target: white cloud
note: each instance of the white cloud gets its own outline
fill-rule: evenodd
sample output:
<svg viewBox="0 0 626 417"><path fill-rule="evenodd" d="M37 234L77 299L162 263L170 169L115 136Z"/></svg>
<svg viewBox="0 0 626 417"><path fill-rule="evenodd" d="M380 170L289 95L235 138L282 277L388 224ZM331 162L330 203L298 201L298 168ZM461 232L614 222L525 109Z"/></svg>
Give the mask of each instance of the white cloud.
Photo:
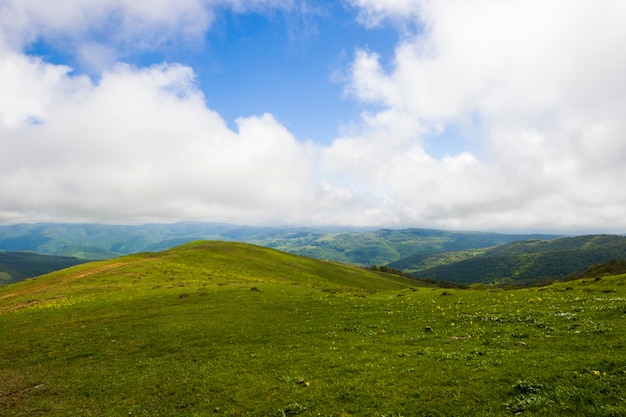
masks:
<svg viewBox="0 0 626 417"><path fill-rule="evenodd" d="M193 38L207 31L219 7L238 11L296 7L297 1L183 0L136 1L66 0L48 4L33 0L0 0L0 221L67 220L127 222L188 219L222 221L441 227L471 229L616 229L626 227L626 165L622 161L626 151L626 56L621 51L626 41L626 28L619 19L626 14L626 3L617 1L461 0L350 0L367 27L391 23L404 33L391 63L383 62L376 51L361 50L355 56L346 90L358 100L372 106L352 132L325 146L299 141L270 114L243 115L232 129L206 104L192 68L173 63L137 68L118 62L125 49L154 47L174 37ZM38 38L70 44L79 61L99 72L97 80L74 75L70 68L25 55L22 48ZM431 151L433 141L445 141L449 126L457 127L467 148L435 156Z"/></svg>
<svg viewBox="0 0 626 417"><path fill-rule="evenodd" d="M207 218L284 219L293 209L309 203L311 184L309 151L269 114L238 119L236 132L229 130L219 115L205 107L202 93L195 87L192 69L177 65L164 65L140 69L121 64L103 75L101 81L94 85L89 79L68 77L65 69L17 55L10 80L15 89L11 96L23 96L24 100L18 111L2 104L0 132L4 150L0 156L0 186L3 196L3 213L13 213L24 207L42 217L77 219L101 218L109 220L121 219L136 221L157 218ZM27 82L33 79L42 80L36 87ZM34 117L40 122L30 123Z"/></svg>
<svg viewBox="0 0 626 417"><path fill-rule="evenodd" d="M111 58L144 50L153 50L167 43L201 42L204 34L214 22L216 11L231 9L239 13L277 9L290 10L298 4L298 0L104 0L56 0L52 2L44 2L40 0L0 0L0 36L13 48L22 48L40 39L53 43L67 51L72 51L86 61L87 68L93 67L97 57L88 48L93 45L102 50L106 47L107 65Z"/></svg>
<svg viewBox="0 0 626 417"><path fill-rule="evenodd" d="M42 2L38 0L3 0L0 9L0 21L4 29L3 34L14 46L23 45L43 36L49 39L60 38L75 38L92 33L106 33L119 42L124 40L134 42L142 39L146 45L163 40L166 37L178 33L196 34L204 31L211 22L212 17L209 9L204 7L200 0L140 0L136 1L114 0L62 0L51 2Z"/></svg>
<svg viewBox="0 0 626 417"><path fill-rule="evenodd" d="M359 18L361 22L367 26L371 27L380 25L384 19L401 20L414 19L419 17L421 2L413 0L348 0L346 1L354 7L359 8L360 12Z"/></svg>
<svg viewBox="0 0 626 417"><path fill-rule="evenodd" d="M0 222L52 220L132 222L189 219L220 221L335 224L340 223L367 224L375 218L376 202L364 200L347 188L321 182L314 175L318 149L314 144L300 142L270 114L240 117L234 130L230 129L220 115L207 107L191 68L175 64L163 64L145 68L137 68L121 63L116 64L116 40L94 45L83 33L94 26L121 23L119 35L127 41L159 31L191 30L187 25L189 19L196 19L192 30L206 30L212 7L232 7L238 11L271 7L290 8L295 2L260 0L254 2L222 1L200 3L195 1L127 2L79 2L67 0L49 7L40 3L5 1L0 16L3 22L11 22L0 35L0 138L3 150L0 154ZM80 58L102 72L96 81L84 76L74 76L71 68L52 64L24 54L19 48L40 36L50 40L59 37L75 38ZM365 208L360 214L350 214L349 206Z"/></svg>
<svg viewBox="0 0 626 417"><path fill-rule="evenodd" d="M386 19L406 19L422 29L406 38L397 46L392 64L383 64L374 50L357 52L347 90L356 98L379 107L379 112L365 116L367 128L360 136L339 139L325 151L334 171L359 181L365 179L403 208L408 223L421 221L446 227L481 228L530 228L581 229L626 227L626 190L621 186L626 180L626 167L621 161L626 153L626 77L626 56L620 51L626 42L626 28L620 19L626 15L626 3L615 1L443 1L400 1L354 0L368 24L379 24ZM436 135L452 125L470 129L472 142L467 141L467 151L439 159L428 154L428 141L443 140ZM351 154L350 164L342 166ZM406 127L398 135L398 126Z"/></svg>

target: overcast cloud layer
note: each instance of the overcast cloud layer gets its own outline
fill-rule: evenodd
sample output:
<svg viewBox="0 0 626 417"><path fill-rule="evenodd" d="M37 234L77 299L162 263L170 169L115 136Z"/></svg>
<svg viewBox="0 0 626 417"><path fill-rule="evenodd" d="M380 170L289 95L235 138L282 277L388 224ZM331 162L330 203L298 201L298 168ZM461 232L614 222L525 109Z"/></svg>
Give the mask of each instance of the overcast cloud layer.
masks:
<svg viewBox="0 0 626 417"><path fill-rule="evenodd" d="M337 225L499 230L626 231L626 24L626 2L615 0L504 0L346 0L360 24L370 28L388 24L400 33L392 62L382 62L379 52L357 44L345 78L345 95L371 109L329 144L297 138L273 114L241 115L233 129L208 105L210 93L198 87L194 68L171 62L141 68L124 63L125 55L156 48L174 39L198 43L225 11L268 14L277 8L299 14L314 9L314 1L166 0L153 1L65 0L48 4L37 0L0 0L0 224L40 221L66 221L128 223L187 220L220 221L255 224ZM29 46L38 40L61 43L79 60L98 72L96 77L77 74L70 68L28 54Z"/></svg>

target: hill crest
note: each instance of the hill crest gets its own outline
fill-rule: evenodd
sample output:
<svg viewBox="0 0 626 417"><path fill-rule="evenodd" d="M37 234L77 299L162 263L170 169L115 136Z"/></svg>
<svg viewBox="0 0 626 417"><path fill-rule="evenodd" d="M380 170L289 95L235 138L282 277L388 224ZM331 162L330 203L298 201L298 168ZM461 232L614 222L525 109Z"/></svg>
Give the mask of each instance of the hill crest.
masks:
<svg viewBox="0 0 626 417"><path fill-rule="evenodd" d="M398 276L371 271L362 268L304 257L246 243L215 241L195 241L163 252L135 254L110 260L88 263L9 285L0 292L0 297L6 305L22 305L25 300L47 300L51 299L90 296L99 291L139 294L160 288L168 288L200 292L207 291L219 286L239 286L248 290L266 285L298 286L330 292L372 292L407 288L421 285L418 281Z"/></svg>

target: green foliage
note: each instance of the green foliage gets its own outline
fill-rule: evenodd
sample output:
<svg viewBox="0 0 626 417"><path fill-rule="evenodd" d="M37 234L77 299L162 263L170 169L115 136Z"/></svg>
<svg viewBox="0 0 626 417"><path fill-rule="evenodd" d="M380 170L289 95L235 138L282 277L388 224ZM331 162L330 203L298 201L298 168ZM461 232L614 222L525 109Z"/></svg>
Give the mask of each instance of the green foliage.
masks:
<svg viewBox="0 0 626 417"><path fill-rule="evenodd" d="M475 249L469 249L451 252L425 253L417 253L390 263L387 265L392 268L402 270L408 272L417 272L425 269L432 268L437 266L446 265L465 260L484 253L489 249L487 248L479 248Z"/></svg>
<svg viewBox="0 0 626 417"><path fill-rule="evenodd" d="M160 253L135 255L108 261L86 264L0 288L0 416L200 416L209 415L240 416L469 416L513 415L519 413L530 416L606 416L626 414L626 363L623 339L626 328L626 275L559 283L546 288L476 291L425 287L399 276L317 261L248 245L218 242L198 242Z"/></svg>
<svg viewBox="0 0 626 417"><path fill-rule="evenodd" d="M599 264L593 265L586 270L585 272L577 274L576 273L568 275L565 280L570 280L584 278L598 278L609 275L615 275L622 274L626 273L626 259L613 259L603 264Z"/></svg>
<svg viewBox="0 0 626 417"><path fill-rule="evenodd" d="M286 417L291 416L298 415L306 411L306 407L303 406L298 403L292 403L281 409L279 409L276 415L278 417Z"/></svg>
<svg viewBox="0 0 626 417"><path fill-rule="evenodd" d="M505 403L506 408L514 414L519 414L539 411L540 408L544 408L548 403L549 400L542 396L543 384L537 384L519 380L512 387L516 397L515 400L509 403Z"/></svg>

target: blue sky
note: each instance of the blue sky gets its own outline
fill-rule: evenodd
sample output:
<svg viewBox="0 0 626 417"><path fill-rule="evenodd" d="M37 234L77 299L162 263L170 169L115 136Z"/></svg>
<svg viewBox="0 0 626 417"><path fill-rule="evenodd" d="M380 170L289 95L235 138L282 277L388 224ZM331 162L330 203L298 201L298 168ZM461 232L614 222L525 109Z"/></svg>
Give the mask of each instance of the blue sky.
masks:
<svg viewBox="0 0 626 417"><path fill-rule="evenodd" d="M191 220L274 225L400 227L426 227L469 230L585 232L626 231L626 163L626 79L625 28L626 3L615 0L485 2L481 0L211 0L69 0L55 4L32 0L0 0L0 224L45 221L132 223Z"/></svg>
<svg viewBox="0 0 626 417"><path fill-rule="evenodd" d="M343 94L342 74L347 70L357 47L364 47L383 52L389 59L399 35L389 28L364 28L355 21L356 11L333 1L321 15L303 17L287 13L276 13L269 15L225 13L225 19L207 34L205 42L207 54L212 60L191 63L198 71L198 77L210 105L221 113L230 123L240 116L270 112L299 138L328 144L336 136L341 125L358 119L362 105Z"/></svg>
<svg viewBox="0 0 626 417"><path fill-rule="evenodd" d="M380 54L383 62L389 63L393 56L393 50L401 35L391 26L366 27L357 21L358 8L337 1L320 1L308 6L312 9L303 13L298 10L271 10L239 12L227 9L221 10L210 28L198 39L168 39L162 46L137 51L130 47L121 48L119 52L123 61L139 67L146 67L164 62L181 63L194 69L196 81L203 92L208 106L220 113L233 128L236 118L270 112L300 139L329 144L338 134L342 127L357 122L362 111L370 107L344 93L346 75L357 48L369 49ZM94 69L72 53L68 40L40 38L28 47L28 54L45 57L51 63L70 65L76 74L86 74L97 79L102 68ZM116 29L115 25L105 25L105 30L87 35L105 43L110 42Z"/></svg>

